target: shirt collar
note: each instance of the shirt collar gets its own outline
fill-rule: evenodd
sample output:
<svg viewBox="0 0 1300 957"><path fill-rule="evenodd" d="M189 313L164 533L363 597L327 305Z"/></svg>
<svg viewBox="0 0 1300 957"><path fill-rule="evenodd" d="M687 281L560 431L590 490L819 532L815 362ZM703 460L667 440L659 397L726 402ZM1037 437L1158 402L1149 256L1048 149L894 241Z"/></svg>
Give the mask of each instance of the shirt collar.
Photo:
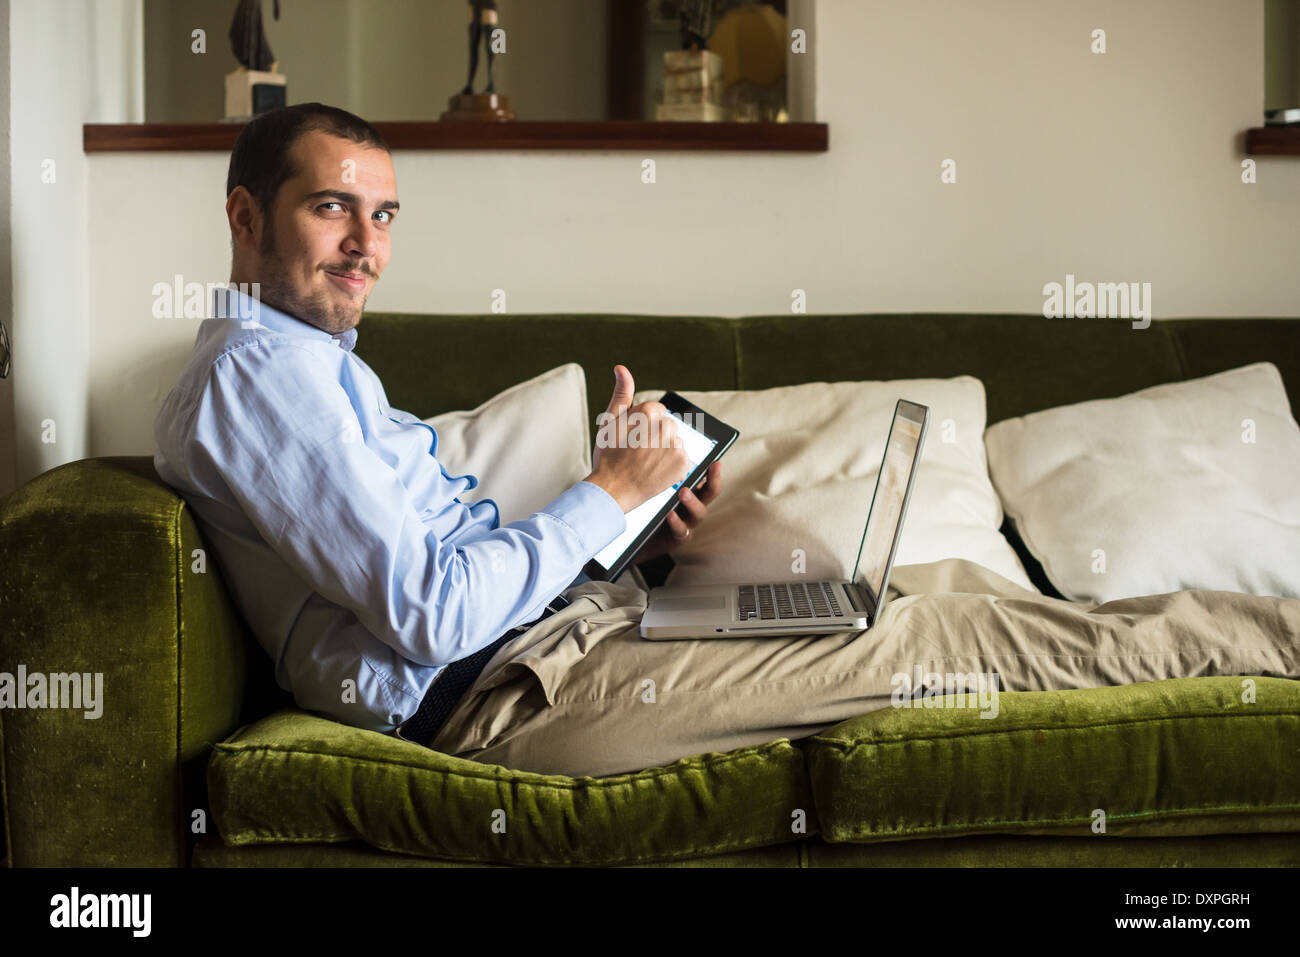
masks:
<svg viewBox="0 0 1300 957"><path fill-rule="evenodd" d="M334 342L345 351L352 351L357 339L356 326L340 334L331 334L317 327L289 315L244 293L241 289L231 286L214 290L214 316L221 318L237 318L255 328L259 325L285 334L305 337Z"/></svg>

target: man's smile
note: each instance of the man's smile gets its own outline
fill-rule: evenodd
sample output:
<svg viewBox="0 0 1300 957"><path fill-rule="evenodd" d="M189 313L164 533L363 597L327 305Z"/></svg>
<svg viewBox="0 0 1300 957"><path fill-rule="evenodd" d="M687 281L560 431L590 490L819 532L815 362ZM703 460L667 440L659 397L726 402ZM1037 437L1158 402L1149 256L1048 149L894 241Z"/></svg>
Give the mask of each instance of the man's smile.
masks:
<svg viewBox="0 0 1300 957"><path fill-rule="evenodd" d="M364 289L367 281L367 275L363 273L341 272L326 270L327 274L342 288L350 292L357 292Z"/></svg>

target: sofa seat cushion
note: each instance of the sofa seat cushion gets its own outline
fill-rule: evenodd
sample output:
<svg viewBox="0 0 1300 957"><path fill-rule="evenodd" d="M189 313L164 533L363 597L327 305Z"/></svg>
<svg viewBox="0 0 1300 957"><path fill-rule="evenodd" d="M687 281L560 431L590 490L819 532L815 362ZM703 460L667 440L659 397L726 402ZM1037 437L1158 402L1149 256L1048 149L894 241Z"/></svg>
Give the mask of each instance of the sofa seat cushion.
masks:
<svg viewBox="0 0 1300 957"><path fill-rule="evenodd" d="M362 842L322 844L290 844L228 847L217 837L202 838L194 847L190 866L197 868L396 868L511 868L513 864L456 861L380 851ZM808 855L808 845L819 838L813 838L722 854L675 859L669 861L618 865L627 868L758 868L777 867L796 868L804 865ZM1300 864L1300 834L1289 848L1290 856L1281 859ZM840 844L833 847L861 850L867 846ZM1264 849L1251 847L1258 854Z"/></svg>
<svg viewBox="0 0 1300 957"><path fill-rule="evenodd" d="M240 729L215 748L207 770L213 824L229 846L361 841L381 850L461 861L539 865L612 865L683 859L799 840L817 829L803 753L786 739L730 752L696 755L664 767L600 778L541 775L453 757L387 735L356 729L290 707ZM806 815L794 818L791 809L806 809Z"/></svg>
<svg viewBox="0 0 1300 957"><path fill-rule="evenodd" d="M885 708L826 729L805 742L822 837L827 842L869 842L996 833L1091 837L1110 836L1141 837L1300 831L1300 681L1279 678L1202 677L1077 690L1001 693L995 719L981 719L979 709L950 706L963 696L935 697L945 708Z"/></svg>

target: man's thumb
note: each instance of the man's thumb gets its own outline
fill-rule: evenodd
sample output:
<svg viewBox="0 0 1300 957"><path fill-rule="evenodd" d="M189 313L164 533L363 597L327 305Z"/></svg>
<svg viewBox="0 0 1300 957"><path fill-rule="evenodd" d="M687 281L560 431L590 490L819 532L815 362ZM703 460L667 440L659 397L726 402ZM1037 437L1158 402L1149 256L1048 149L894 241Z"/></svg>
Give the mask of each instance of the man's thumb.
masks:
<svg viewBox="0 0 1300 957"><path fill-rule="evenodd" d="M616 416L625 411L630 407L634 393L634 381L630 372L624 365L616 365L614 369L615 379L615 387L607 411Z"/></svg>

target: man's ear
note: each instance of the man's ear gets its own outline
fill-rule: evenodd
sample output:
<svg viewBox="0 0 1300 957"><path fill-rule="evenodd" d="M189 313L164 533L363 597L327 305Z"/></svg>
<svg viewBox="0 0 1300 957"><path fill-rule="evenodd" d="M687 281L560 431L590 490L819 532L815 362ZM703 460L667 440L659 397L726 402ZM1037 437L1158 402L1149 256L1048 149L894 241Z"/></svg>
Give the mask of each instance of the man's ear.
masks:
<svg viewBox="0 0 1300 957"><path fill-rule="evenodd" d="M257 203L247 188L241 185L236 187L228 196L226 209L233 245L247 244L255 248L257 243L257 234L261 227L260 214Z"/></svg>

